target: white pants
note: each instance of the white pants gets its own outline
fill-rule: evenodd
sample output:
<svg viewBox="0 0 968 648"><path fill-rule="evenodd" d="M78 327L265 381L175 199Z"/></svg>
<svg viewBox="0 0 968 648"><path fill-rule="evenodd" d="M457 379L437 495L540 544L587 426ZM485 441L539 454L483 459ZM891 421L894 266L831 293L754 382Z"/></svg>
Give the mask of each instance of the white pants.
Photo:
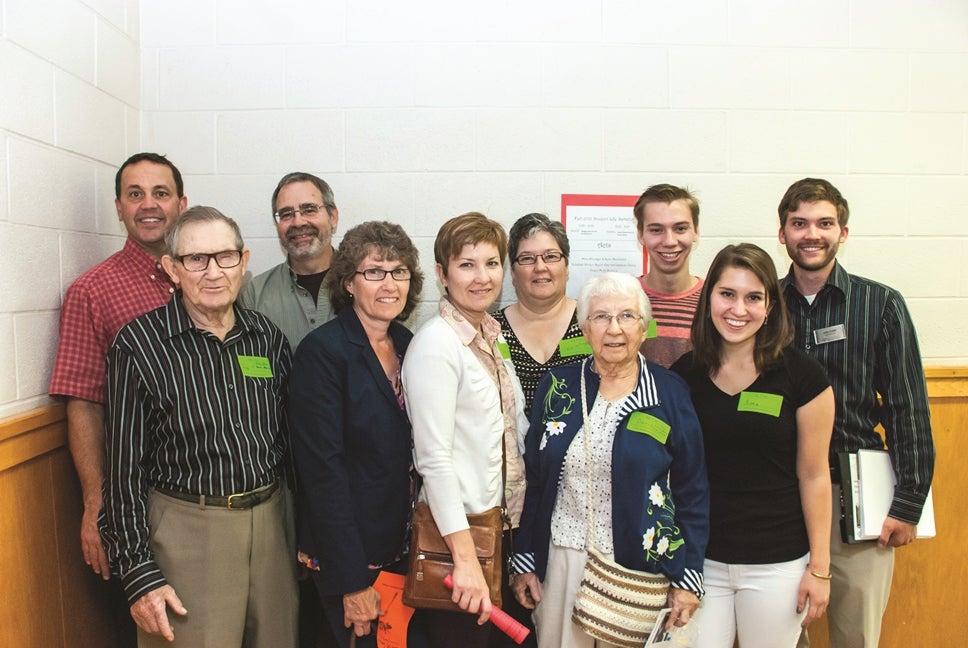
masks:
<svg viewBox="0 0 968 648"><path fill-rule="evenodd" d="M808 562L808 554L796 560L782 563L745 565L724 563L706 559L704 563L704 583L706 594L695 617L700 633L696 648L732 648L737 634L742 648L794 648L800 634L800 624L805 614L796 612L799 586Z"/></svg>
<svg viewBox="0 0 968 648"><path fill-rule="evenodd" d="M542 585L542 600L533 614L536 628L536 636L539 648L614 648L612 644L596 640L582 631L571 619L572 610L581 582L587 555L585 551L559 547L552 545L550 549L546 575Z"/></svg>

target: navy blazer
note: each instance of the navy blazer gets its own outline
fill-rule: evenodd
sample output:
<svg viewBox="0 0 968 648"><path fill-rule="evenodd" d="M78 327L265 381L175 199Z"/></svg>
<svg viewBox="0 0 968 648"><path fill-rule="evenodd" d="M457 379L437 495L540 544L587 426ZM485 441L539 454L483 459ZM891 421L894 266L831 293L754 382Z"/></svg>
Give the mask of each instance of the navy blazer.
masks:
<svg viewBox="0 0 968 648"><path fill-rule="evenodd" d="M316 583L322 595L340 595L358 591L372 584L376 573L367 565L383 564L399 555L404 545L410 508L411 428L406 412L399 407L395 394L352 306L343 308L335 318L310 333L297 348L289 383L289 408L294 461L297 478L297 530L301 550L319 559ZM413 334L395 320L388 331L398 354L404 355Z"/></svg>

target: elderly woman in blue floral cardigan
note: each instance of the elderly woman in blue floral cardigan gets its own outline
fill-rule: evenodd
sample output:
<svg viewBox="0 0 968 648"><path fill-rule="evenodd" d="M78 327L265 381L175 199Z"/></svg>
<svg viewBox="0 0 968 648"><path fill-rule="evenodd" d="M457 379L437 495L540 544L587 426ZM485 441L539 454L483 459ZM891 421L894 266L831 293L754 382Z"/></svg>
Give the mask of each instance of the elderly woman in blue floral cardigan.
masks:
<svg viewBox="0 0 968 648"><path fill-rule="evenodd" d="M595 640L570 619L590 547L628 569L666 576L669 582L667 606L672 608L668 624L684 625L698 606L703 592L702 566L708 537L709 496L701 432L686 384L676 375L647 361L638 353L652 314L646 297L632 275L606 273L586 281L578 295L578 318L593 357L550 370L537 387L525 449L527 488L521 524L515 542L513 564L515 595L524 606L533 609L539 647L592 647Z"/></svg>

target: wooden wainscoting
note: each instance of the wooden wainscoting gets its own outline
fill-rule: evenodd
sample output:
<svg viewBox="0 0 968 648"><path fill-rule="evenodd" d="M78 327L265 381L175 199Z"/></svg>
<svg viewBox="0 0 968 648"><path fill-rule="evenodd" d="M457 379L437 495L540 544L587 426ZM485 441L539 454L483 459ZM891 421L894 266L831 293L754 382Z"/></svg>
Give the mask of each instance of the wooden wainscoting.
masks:
<svg viewBox="0 0 968 648"><path fill-rule="evenodd" d="M115 648L113 613L107 604L103 584L83 563L78 534L82 506L80 490L67 447L66 424L63 406L52 406L0 423L0 629L0 647L33 648ZM968 562L963 540L968 537L968 517L960 511L960 497L968 491L968 465L961 462L968 454L968 367L926 369L937 453L934 490L938 538L918 541L898 551L892 595L886 615L880 648L906 648L929 637L933 646L962 646L968 631L968 589ZM825 617L811 627L811 643L814 648L829 648Z"/></svg>
<svg viewBox="0 0 968 648"><path fill-rule="evenodd" d="M0 646L22 648L113 648L116 644L112 612L106 602L104 585L83 562L79 540L79 531L82 503L80 488L68 450L64 408L58 405L41 409L24 416L0 423L0 629Z"/></svg>
<svg viewBox="0 0 968 648"><path fill-rule="evenodd" d="M961 508L961 498L968 490L968 449L968 367L946 368L926 368L934 438L937 454L933 484L937 537L919 540L896 551L895 570L891 596L885 616L879 648L906 648L915 645L959 646L968 641L968 555L964 544L968 534L968 517ZM829 648L826 616L810 627L811 648Z"/></svg>

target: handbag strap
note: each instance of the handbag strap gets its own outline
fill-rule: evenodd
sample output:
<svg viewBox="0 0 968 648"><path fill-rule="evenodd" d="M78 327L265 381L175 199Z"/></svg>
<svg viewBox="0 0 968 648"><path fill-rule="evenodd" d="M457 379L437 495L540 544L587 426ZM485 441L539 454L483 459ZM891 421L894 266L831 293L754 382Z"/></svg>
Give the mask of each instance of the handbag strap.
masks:
<svg viewBox="0 0 968 648"><path fill-rule="evenodd" d="M595 528L594 507L591 500L592 496L591 449L590 441L591 431L589 424L586 389L586 382L585 373L588 361L587 356L582 362L580 382L583 422L583 436L585 455L586 483L586 505L588 516L588 527L586 535L586 550L595 548Z"/></svg>

